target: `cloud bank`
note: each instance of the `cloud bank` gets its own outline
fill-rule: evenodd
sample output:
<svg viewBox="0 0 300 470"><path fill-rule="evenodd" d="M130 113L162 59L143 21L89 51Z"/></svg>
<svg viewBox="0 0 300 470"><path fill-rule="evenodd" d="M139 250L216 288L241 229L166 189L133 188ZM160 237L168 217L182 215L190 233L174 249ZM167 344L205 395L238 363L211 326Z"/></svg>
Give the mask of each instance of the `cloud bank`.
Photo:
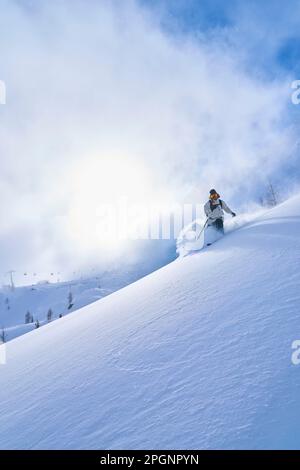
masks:
<svg viewBox="0 0 300 470"><path fill-rule="evenodd" d="M269 80L257 73L249 73L244 54L227 40L236 33L228 31L203 32L197 36L189 34L170 34L164 29L157 9L152 10L135 1L30 1L2 1L0 21L0 79L5 81L7 89L7 104L0 107L0 185L1 209L0 252L2 269L25 269L29 266L67 266L115 256L114 250L108 253L93 234L93 217L101 203L114 203L125 194L131 201L157 202L203 202L210 187L217 186L228 200L255 197L256 190L272 173L281 172L294 150L296 140L295 131L287 118L291 92L288 73ZM89 218L88 233L81 232Z"/></svg>

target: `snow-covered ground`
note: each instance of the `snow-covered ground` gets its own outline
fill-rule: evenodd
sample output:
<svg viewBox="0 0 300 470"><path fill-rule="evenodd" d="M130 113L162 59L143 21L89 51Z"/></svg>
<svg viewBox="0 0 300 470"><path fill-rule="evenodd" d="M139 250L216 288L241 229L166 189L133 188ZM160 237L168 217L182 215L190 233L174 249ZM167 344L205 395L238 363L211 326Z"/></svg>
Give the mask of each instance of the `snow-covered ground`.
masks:
<svg viewBox="0 0 300 470"><path fill-rule="evenodd" d="M41 326L47 321L47 314L50 308L53 311L52 320L59 318L60 315L65 315L106 295L113 291L101 287L100 281L96 278L60 283L38 284L31 286L20 287L16 288L12 291L8 288L2 288L0 292L0 300L1 304L0 317L0 327L4 329L7 342L17 336L36 328L35 323L38 319ZM33 320L29 324L25 324L25 318L27 311ZM72 303L69 302L69 294L72 293Z"/></svg>
<svg viewBox="0 0 300 470"><path fill-rule="evenodd" d="M150 275L72 314L12 341L7 344L7 364L0 367L0 448L12 449L225 449L300 448L298 427L300 418L299 396L300 368L292 364L292 342L300 337L300 196L288 201L240 229L231 233L204 251L178 260Z"/></svg>
<svg viewBox="0 0 300 470"><path fill-rule="evenodd" d="M101 272L88 277L83 276L79 279L74 279L70 281L53 283L47 282L39 282L32 285L17 287L13 290L8 286L0 288L0 335L2 336L4 331L5 341L9 341L32 330L36 329L36 321L38 320L39 326L43 326L48 323L47 315L50 308L52 312L51 321L55 320L98 300L133 282L151 272L155 266L146 263L143 265L122 265L117 269ZM26 324L26 318L27 311L31 318L30 324ZM72 298L68 297L71 293Z"/></svg>

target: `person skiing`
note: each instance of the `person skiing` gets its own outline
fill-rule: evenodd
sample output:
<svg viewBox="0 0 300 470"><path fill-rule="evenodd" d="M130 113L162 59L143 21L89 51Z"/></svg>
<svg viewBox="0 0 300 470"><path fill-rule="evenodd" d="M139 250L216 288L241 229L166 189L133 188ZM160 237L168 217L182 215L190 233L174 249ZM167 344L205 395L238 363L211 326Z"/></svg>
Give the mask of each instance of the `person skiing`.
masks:
<svg viewBox="0 0 300 470"><path fill-rule="evenodd" d="M209 201L204 205L204 211L208 219L207 225L212 226L218 231L224 234L224 211L230 214L235 218L236 215L227 205L224 201L220 199L220 195L216 192L215 188L210 191Z"/></svg>

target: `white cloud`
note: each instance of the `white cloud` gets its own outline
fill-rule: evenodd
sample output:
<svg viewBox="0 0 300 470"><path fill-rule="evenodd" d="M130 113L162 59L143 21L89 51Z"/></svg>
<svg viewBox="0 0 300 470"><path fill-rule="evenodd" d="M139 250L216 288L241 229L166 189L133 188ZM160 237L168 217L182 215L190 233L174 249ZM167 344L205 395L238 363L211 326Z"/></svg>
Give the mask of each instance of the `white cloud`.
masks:
<svg viewBox="0 0 300 470"><path fill-rule="evenodd" d="M85 259L85 249L89 256L99 250L97 240L77 248L67 229L72 212L77 211L85 221L85 212L93 213L100 202L110 202L125 193L133 199L149 201L175 198L179 201L205 197L210 186L216 186L230 199L242 186L251 191L257 182L282 164L294 142L294 137L284 123L287 104L290 100L290 84L284 81L264 82L246 73L240 55L236 49L220 44L220 37L213 40L171 37L161 30L158 21L132 1L96 1L37 2L34 9L26 9L11 1L2 6L0 21L0 39L1 77L7 84L7 105L0 107L1 201L0 217L3 223L0 233L4 266L19 269L27 264L68 264L71 258Z"/></svg>

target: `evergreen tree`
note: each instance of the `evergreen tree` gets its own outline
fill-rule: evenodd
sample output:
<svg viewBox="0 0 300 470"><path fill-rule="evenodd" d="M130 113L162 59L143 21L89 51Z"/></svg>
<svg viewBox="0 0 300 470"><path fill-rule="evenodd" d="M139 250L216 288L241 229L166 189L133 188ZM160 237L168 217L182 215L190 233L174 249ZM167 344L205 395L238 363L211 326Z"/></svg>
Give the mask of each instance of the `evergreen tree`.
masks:
<svg viewBox="0 0 300 470"><path fill-rule="evenodd" d="M32 316L28 310L25 316L25 324L28 324L32 322Z"/></svg>
<svg viewBox="0 0 300 470"><path fill-rule="evenodd" d="M0 333L0 344L2 344L6 342L6 337L5 330L2 326L2 329Z"/></svg>
<svg viewBox="0 0 300 470"><path fill-rule="evenodd" d="M73 296L72 292L69 292L68 299L68 310L70 310L73 306L74 305L73 302Z"/></svg>
<svg viewBox="0 0 300 470"><path fill-rule="evenodd" d="M53 316L53 312L51 308L48 310L47 317L47 321L50 322L51 322Z"/></svg>
<svg viewBox="0 0 300 470"><path fill-rule="evenodd" d="M278 203L278 198L277 193L275 190L274 185L270 182L268 183L267 194L267 201L266 199L267 204L269 207L273 207L277 205Z"/></svg>

